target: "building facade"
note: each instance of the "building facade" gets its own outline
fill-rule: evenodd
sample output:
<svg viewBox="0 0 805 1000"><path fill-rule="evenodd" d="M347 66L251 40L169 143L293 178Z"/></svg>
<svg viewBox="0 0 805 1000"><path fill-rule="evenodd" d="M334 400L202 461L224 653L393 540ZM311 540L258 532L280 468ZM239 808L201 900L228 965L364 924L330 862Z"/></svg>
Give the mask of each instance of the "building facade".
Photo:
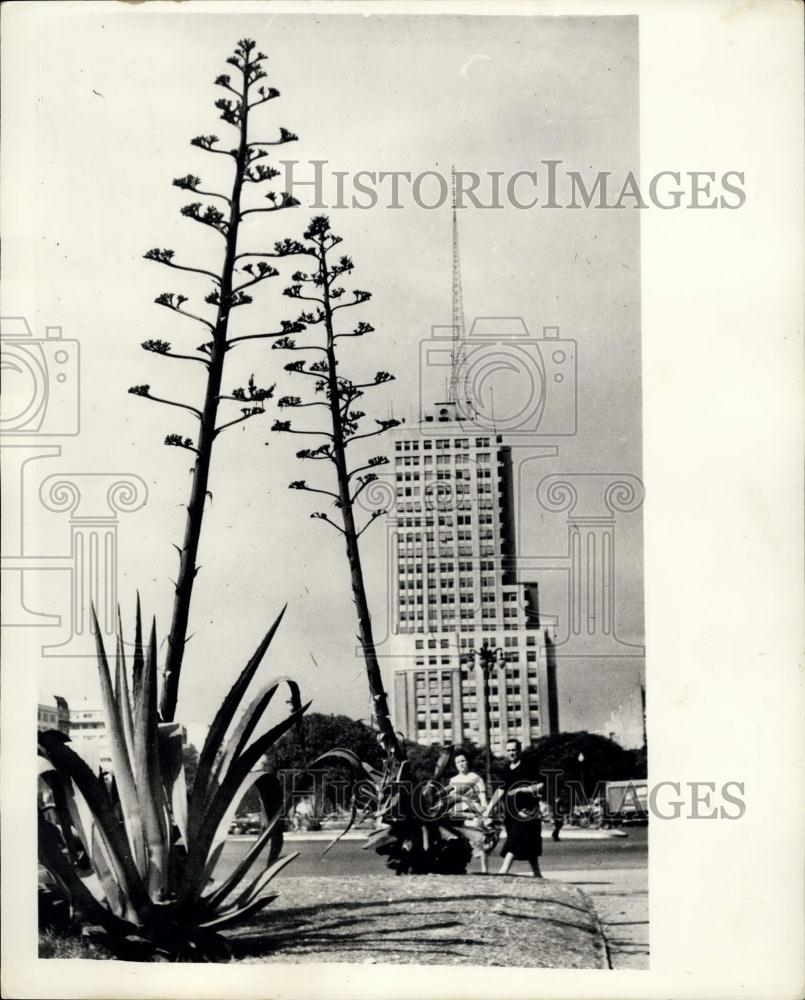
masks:
<svg viewBox="0 0 805 1000"><path fill-rule="evenodd" d="M455 404L443 403L416 426L402 426L392 431L395 505L390 514L390 620L394 658L393 708L396 727L409 739L424 744L474 742L501 752L507 739L518 738L525 745L558 728L553 649L548 631L540 627L536 584L522 584L516 575L515 526L510 452L498 434L469 429L458 419ZM483 671L474 652L484 644L497 653L498 665L491 671L488 731L484 712Z"/></svg>
<svg viewBox="0 0 805 1000"><path fill-rule="evenodd" d="M38 703L37 724L37 731L43 731L53 729L60 731L66 735L70 734L70 711L67 701L59 696L54 696L54 705Z"/></svg>
<svg viewBox="0 0 805 1000"><path fill-rule="evenodd" d="M90 704L85 700L78 707L71 710L70 717L70 739L74 749L96 772L99 768L109 773L112 769L111 750L107 733L105 713L102 708Z"/></svg>

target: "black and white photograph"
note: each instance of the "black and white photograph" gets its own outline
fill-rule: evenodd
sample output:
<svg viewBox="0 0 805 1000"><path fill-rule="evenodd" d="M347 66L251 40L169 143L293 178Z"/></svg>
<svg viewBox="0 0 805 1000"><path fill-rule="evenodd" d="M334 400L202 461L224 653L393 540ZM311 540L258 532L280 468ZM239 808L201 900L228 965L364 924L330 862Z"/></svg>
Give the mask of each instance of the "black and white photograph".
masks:
<svg viewBox="0 0 805 1000"><path fill-rule="evenodd" d="M785 214L729 142L739 119L722 118L722 134L658 154L658 106L672 134L675 110L695 89L651 76L645 50L670 58L648 4L123 4L6 4L3 91L4 290L2 308L4 926L13 896L26 899L24 973L5 996L58 996L91 996L222 996L319 996L497 996L749 996L764 968L778 968L782 998L802 967L801 910L767 916L788 929L749 967L725 962L739 894L757 921L767 904L703 862L732 850L750 870L789 857L788 880L802 870L799 796L767 762L793 767L803 699L789 654L802 630L799 581L779 540L801 490L790 460L802 435L795 268L776 273L778 311L747 370L748 340L722 359L729 311L708 331L686 308L724 283L751 314L765 298L725 266L722 278L710 245L749 246L763 212L776 256L802 226L801 179L780 171L780 188L799 198ZM801 56L786 46L790 77L770 75L769 162L780 163L779 136L796 117ZM690 911L707 928L709 906L722 907L711 963L664 937ZM774 38L803 30L789 3L743 14ZM748 385L766 421L742 455L734 418ZM713 3L727 33L735 61L749 51L737 4ZM709 256L708 270L684 286L685 246ZM790 488L775 525L762 486L779 489ZM692 344L716 379L705 392ZM758 817L777 795L775 830ZM775 607L782 639L766 640ZM744 523L728 539L721 517ZM789 152L802 154L801 121Z"/></svg>

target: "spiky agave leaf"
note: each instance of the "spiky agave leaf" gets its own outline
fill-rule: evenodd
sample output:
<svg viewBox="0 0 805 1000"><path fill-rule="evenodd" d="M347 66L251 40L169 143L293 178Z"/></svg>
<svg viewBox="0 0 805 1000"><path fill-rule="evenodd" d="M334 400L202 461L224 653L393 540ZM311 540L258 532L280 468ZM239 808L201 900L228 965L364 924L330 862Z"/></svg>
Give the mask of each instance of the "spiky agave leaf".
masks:
<svg viewBox="0 0 805 1000"><path fill-rule="evenodd" d="M442 778L447 767L452 757L454 747L449 746L441 749L433 775L433 780L438 781Z"/></svg>
<svg viewBox="0 0 805 1000"><path fill-rule="evenodd" d="M155 622L152 622L148 651L142 674L140 690L135 709L134 737L136 770L147 856L147 884L149 896L157 902L167 888L167 858L169 843L169 833L163 807L163 790L158 749L157 688L157 651Z"/></svg>
<svg viewBox="0 0 805 1000"><path fill-rule="evenodd" d="M335 836L331 842L327 845L322 853L322 858L347 834L356 822L359 822L366 818L375 807L373 802L368 803L361 812L359 817L358 812L357 801L353 795L349 818L346 827Z"/></svg>
<svg viewBox="0 0 805 1000"><path fill-rule="evenodd" d="M243 921L247 917L252 916L277 898L276 893L261 898L241 908L226 911L214 919L200 926L204 930L212 930L219 931L227 927Z"/></svg>
<svg viewBox="0 0 805 1000"><path fill-rule="evenodd" d="M103 906L89 890L63 853L61 839L55 826L40 816L38 823L38 844L40 856L46 868L65 890L79 909L93 921L111 933L124 936L136 930L136 925L117 916L108 908Z"/></svg>
<svg viewBox="0 0 805 1000"><path fill-rule="evenodd" d="M268 827L242 861L236 879L230 881L223 894L230 892L233 884L240 880L260 853L267 842L271 842L266 864L270 864L276 859L282 846L281 837L277 837L279 819L286 814L292 796L291 792L278 811L266 786L266 779L270 776L260 771L251 771L228 807L210 848L210 853L214 853L226 838L231 821L241 800L252 785L257 787L267 819ZM291 701L301 716L302 711L298 684L288 677L280 677L272 680L262 687L243 714L233 734L219 753L214 774L210 779L207 790L208 800L216 794L235 759L243 752L252 733L280 685L286 682L291 692ZM212 869L208 864L206 872L211 874Z"/></svg>
<svg viewBox="0 0 805 1000"><path fill-rule="evenodd" d="M283 676L273 679L264 684L244 711L232 735L219 750L208 787L208 798L215 794L233 761L242 753L255 729L281 684L287 684L290 690L292 707L296 710L301 703L300 698L299 685L289 677Z"/></svg>
<svg viewBox="0 0 805 1000"><path fill-rule="evenodd" d="M357 776L366 773L372 781L374 788L373 796L361 812L360 819L365 818L372 809L376 811L383 777L382 773L361 759L353 751L343 748L336 748L320 755L311 763L310 768L328 759L333 758L346 761L350 765ZM349 819L344 829L340 831L326 847L322 853L322 858L348 833L358 819L358 803L353 790Z"/></svg>
<svg viewBox="0 0 805 1000"><path fill-rule="evenodd" d="M115 695L121 717L128 756L131 762L134 758L133 723L132 710L128 687L128 681L123 644L123 632L119 605L118 608L118 624L116 648Z"/></svg>
<svg viewBox="0 0 805 1000"><path fill-rule="evenodd" d="M197 835L191 835L191 844L180 894L181 899L186 900L198 894L200 882L208 855L219 828L231 804L243 791L250 781L250 773L260 759L297 721L309 706L308 702L257 739L233 762L219 789L203 813Z"/></svg>
<svg viewBox="0 0 805 1000"><path fill-rule="evenodd" d="M52 731L38 733L38 742L41 749L60 774L71 780L80 795L84 798L105 845L115 877L138 919L144 922L148 917L152 905L131 852L131 848L124 824L117 816L106 788L81 757L63 743L62 734Z"/></svg>
<svg viewBox="0 0 805 1000"><path fill-rule="evenodd" d="M236 814L238 806L251 787L257 785L263 776L261 771L253 769L248 774L235 795L227 806L214 834L208 850L208 856L217 851L218 847L226 842L229 829ZM205 864L205 872L207 867Z"/></svg>
<svg viewBox="0 0 805 1000"><path fill-rule="evenodd" d="M172 821L178 830L182 841L186 846L188 841L187 814L187 789L184 769L182 727L178 721L158 724L158 749L165 798L169 807Z"/></svg>
<svg viewBox="0 0 805 1000"><path fill-rule="evenodd" d="M284 825L284 819L288 812L288 808L293 799L294 791L293 785L283 796L276 777L273 773L265 773L255 784L255 788L259 796L266 823L272 830L265 863L267 867L280 857L284 841L283 833Z"/></svg>
<svg viewBox="0 0 805 1000"><path fill-rule="evenodd" d="M129 914L128 904L125 895L114 876L110 859L102 837L98 830L97 825L93 823L89 837L90 843L88 855L91 861L94 874L83 879L85 885L92 891L92 882L94 878L97 883L96 893L102 895L113 914L125 919Z"/></svg>
<svg viewBox="0 0 805 1000"><path fill-rule="evenodd" d="M139 592L137 592L136 601L135 634L134 648L132 670L132 693L135 704L139 697L144 661L143 638L141 608Z"/></svg>
<svg viewBox="0 0 805 1000"><path fill-rule="evenodd" d="M365 844L363 845L364 849L371 849L377 850L381 847L388 845L394 842L398 839L397 833L393 832L390 827L380 827L370 833Z"/></svg>
<svg viewBox="0 0 805 1000"><path fill-rule="evenodd" d="M75 821L78 825L76 830L78 845L73 832L74 821L67 801L72 792L71 783L66 781L54 768L50 767L47 771L40 771L40 781L50 790L50 801L45 808L39 808L42 813L46 811L48 816L59 827L67 854L73 864L77 865L79 859L78 846L82 848L89 855L88 841L83 830L80 817L76 816Z"/></svg>
<svg viewBox="0 0 805 1000"><path fill-rule="evenodd" d="M250 885L236 898L230 909L238 909L248 906L259 898L265 888L278 873L299 855L298 851L277 859L252 881Z"/></svg>
<svg viewBox="0 0 805 1000"><path fill-rule="evenodd" d="M137 868L141 875L145 876L147 865L142 816L132 766L126 745L122 722L112 688L107 659L102 636L93 604L91 608L93 628L95 634L101 697L106 718L113 772L122 808L123 820Z"/></svg>
<svg viewBox="0 0 805 1000"><path fill-rule="evenodd" d="M189 807L189 836L194 837L199 827L208 799L208 786L218 754L223 744L227 732L248 686L269 646L286 610L286 604L235 682L217 712L210 727L200 755Z"/></svg>
<svg viewBox="0 0 805 1000"><path fill-rule="evenodd" d="M59 827L68 856L77 873L79 868L75 842L76 836L92 866L92 873L79 875L84 885L100 903L105 901L115 915L130 919L134 917L115 877L103 839L98 832L92 813L82 795L76 795L72 780L52 769L45 778L51 789Z"/></svg>
<svg viewBox="0 0 805 1000"><path fill-rule="evenodd" d="M206 896L200 901L210 909L217 907L224 901L240 883L246 874L250 872L255 862L267 844L277 842L276 831L286 814L294 793L292 788L284 795L278 792L271 801L270 793L265 793L265 797L261 796L268 824L238 864L228 876ZM266 867L270 866L277 859L270 846L266 862ZM222 849L224 841L219 845ZM281 844L277 849L277 853L281 848ZM259 791L259 778L257 783Z"/></svg>

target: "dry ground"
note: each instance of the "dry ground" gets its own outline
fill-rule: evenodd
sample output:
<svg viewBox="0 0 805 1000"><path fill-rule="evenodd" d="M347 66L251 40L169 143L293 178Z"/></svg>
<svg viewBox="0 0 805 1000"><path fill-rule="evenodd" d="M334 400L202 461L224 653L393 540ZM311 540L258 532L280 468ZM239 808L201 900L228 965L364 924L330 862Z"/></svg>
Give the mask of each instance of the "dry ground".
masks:
<svg viewBox="0 0 805 1000"><path fill-rule="evenodd" d="M352 878L297 878L255 923L230 935L236 960L250 962L356 962L554 968L608 968L608 959L601 926L589 901L578 889L554 881L512 876L422 876L366 875Z"/></svg>

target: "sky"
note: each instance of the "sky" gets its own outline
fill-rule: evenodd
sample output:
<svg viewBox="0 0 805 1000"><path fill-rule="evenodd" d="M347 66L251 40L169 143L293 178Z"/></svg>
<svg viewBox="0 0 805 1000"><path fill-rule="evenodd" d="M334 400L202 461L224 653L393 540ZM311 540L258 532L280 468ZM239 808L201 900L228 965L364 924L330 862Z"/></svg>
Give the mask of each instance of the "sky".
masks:
<svg viewBox="0 0 805 1000"><path fill-rule="evenodd" d="M124 619L130 621L136 590L163 635L169 624L173 578L189 481L187 455L161 445L166 432L193 433L181 414L126 394L130 384L151 383L154 392L198 403L202 387L195 372L141 351L140 342L157 337L189 350L200 341L194 325L152 304L159 292L173 290L203 298L204 280L179 276L141 258L149 247L172 247L180 260L213 268L221 251L215 234L178 215L190 198L170 180L192 172L214 187L226 180L221 161L187 145L192 135L228 132L212 104L222 93L213 84L238 38L253 37L268 56L268 80L283 96L255 113L266 134L284 125L300 136L276 157L298 159L297 177L312 179L311 160L326 160L328 171L490 171L542 170L540 160L562 160L567 169L622 175L639 167L637 21L626 18L191 14L84 6L52 9L31 42L29 82L19 96L33 111L27 172L15 180L20 199L30 207L25 231L10 236L10 282L26 268L18 302L4 302L4 314L25 315L38 335L54 324L81 344L81 434L62 440L62 455L46 472L130 472L147 482L148 502L119 520L119 593ZM264 669L297 677L316 710L369 718L369 698L362 664L355 651L355 625L343 548L334 531L309 519L314 499L288 490L288 481L315 476L293 457L298 442L269 432L277 410L223 435L216 448L184 671L179 716L197 733L283 604L289 607ZM547 325L574 342L578 359L578 432L570 438L520 438L519 544L524 555L547 557L563 553L567 517L540 509L535 490L544 476L557 473L641 474L640 217L636 210L520 210L510 205L499 209L462 208L458 213L465 317L521 317L533 338ZM406 195L402 208L333 209L328 212L356 266L354 286L372 291L372 301L353 314L377 328L343 356L358 374L389 369L397 380L376 394L376 415L415 418L419 399L438 395L441 375L420 371L421 345L451 321L451 213L448 205L427 211ZM642 657L559 658L561 727L596 729L642 681ZM641 515L618 515L615 618L621 640L643 643ZM283 394L299 389L281 368L288 357L256 345L231 354L224 385L242 385L251 373ZM41 697L96 698L93 662L48 658L40 662ZM278 320L296 315L280 292L295 265L289 263L237 316L239 334L274 328ZM380 522L364 538L365 566L377 633L385 632L386 530ZM246 234L255 250L301 232L313 211L305 205L248 223ZM25 511L27 536L62 552L69 546L65 517L42 509L33 486ZM25 591L30 607L65 614L67 574L42 574ZM562 615L566 606L563 574L546 572L540 579L542 611ZM505 408L507 385L498 382L495 406ZM560 448L554 457L537 457L545 442Z"/></svg>

